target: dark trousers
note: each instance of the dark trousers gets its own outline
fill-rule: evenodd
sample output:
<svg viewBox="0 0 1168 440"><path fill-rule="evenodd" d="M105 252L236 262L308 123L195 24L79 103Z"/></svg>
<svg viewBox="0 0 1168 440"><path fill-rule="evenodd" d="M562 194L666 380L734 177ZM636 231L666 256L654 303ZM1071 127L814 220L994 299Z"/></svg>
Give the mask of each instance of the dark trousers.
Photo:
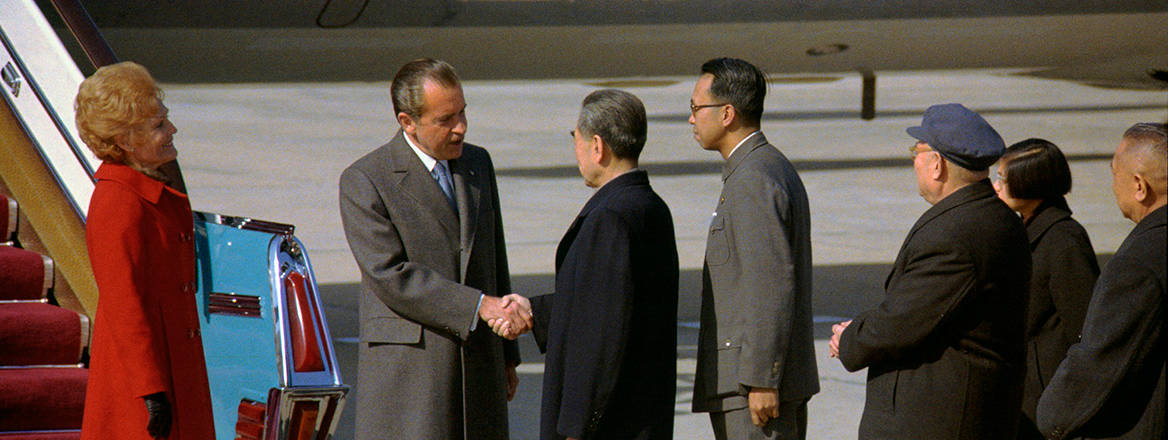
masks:
<svg viewBox="0 0 1168 440"><path fill-rule="evenodd" d="M807 399L798 401L780 402L779 417L771 420L762 428L755 426L751 419L749 407L725 412L711 412L710 417L716 440L802 440L806 439L807 413Z"/></svg>

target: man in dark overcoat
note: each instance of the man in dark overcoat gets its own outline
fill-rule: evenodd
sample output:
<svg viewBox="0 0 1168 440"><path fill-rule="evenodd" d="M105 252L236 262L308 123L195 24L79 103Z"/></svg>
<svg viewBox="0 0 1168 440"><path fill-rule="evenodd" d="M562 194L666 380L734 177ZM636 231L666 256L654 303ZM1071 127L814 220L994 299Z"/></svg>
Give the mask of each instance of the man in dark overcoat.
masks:
<svg viewBox="0 0 1168 440"><path fill-rule="evenodd" d="M518 350L514 342L497 337L481 319L507 319L519 327L530 326L530 317L499 297L510 289L498 194L493 166L486 149L464 143L467 123L461 83L450 64L424 58L403 65L390 87L399 132L386 144L354 162L340 177L340 212L348 242L362 275L361 285L356 418L356 439L508 439L507 404L517 385Z"/></svg>
<svg viewBox="0 0 1168 440"><path fill-rule="evenodd" d="M1165 124L1141 123L1127 129L1112 161L1113 189L1121 213L1137 224L1103 269L1093 291L1079 342L1071 346L1039 400L1037 415L1038 428L1050 439L1076 438L1155 439L1168 438L1168 395L1165 390L1168 372L1164 301L1168 287L1168 231L1165 205L1168 200L1168 137Z"/></svg>
<svg viewBox="0 0 1168 440"><path fill-rule="evenodd" d="M958 103L927 108L921 125L907 130L916 140L913 163L921 196L932 205L910 229L885 284L885 300L877 307L833 328L832 351L850 372L868 368L866 400L859 431L860 439L1007 439L1015 436L1020 409L1025 349L1023 339L1031 258L1026 233L1021 220L997 196L988 178L988 168L1004 151L1004 143L996 131L981 117Z"/></svg>
<svg viewBox="0 0 1168 440"><path fill-rule="evenodd" d="M676 339L678 296L678 260L671 210L650 186L646 171L638 168L638 157L646 141L647 123L642 101L627 92L609 89L594 92L585 97L573 137L578 168L587 186L597 189L562 238L556 251L555 293L531 298L535 340L546 354L539 435L542 440L577 439L620 440L663 440L672 439L676 384Z"/></svg>

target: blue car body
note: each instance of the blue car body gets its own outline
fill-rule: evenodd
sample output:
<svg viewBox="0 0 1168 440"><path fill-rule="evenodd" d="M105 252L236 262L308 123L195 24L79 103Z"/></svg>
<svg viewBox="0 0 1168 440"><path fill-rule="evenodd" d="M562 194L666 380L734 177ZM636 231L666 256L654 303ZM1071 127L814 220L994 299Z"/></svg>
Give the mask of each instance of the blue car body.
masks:
<svg viewBox="0 0 1168 440"><path fill-rule="evenodd" d="M310 262L302 244L292 234L292 226L208 213L195 213L195 225L199 288L197 294L202 336L213 408L217 440L230 440L251 435L261 439L329 438L335 429L349 388L342 383Z"/></svg>

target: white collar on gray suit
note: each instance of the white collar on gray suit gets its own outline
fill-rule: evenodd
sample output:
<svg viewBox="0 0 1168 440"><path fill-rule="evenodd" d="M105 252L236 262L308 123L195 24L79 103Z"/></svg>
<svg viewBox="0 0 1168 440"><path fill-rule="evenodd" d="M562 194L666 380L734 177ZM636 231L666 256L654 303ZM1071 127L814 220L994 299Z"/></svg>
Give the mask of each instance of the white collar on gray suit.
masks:
<svg viewBox="0 0 1168 440"><path fill-rule="evenodd" d="M762 130L757 130L742 139L731 151L727 157L733 156L734 152L740 147L747 141L756 135L760 134ZM714 219L717 217L718 213L715 209L709 221L711 223L707 226L712 226ZM408 142L408 136L407 139Z"/></svg>
<svg viewBox="0 0 1168 440"><path fill-rule="evenodd" d="M744 138L732 149L730 153L727 157L733 156L733 153L747 141L756 135L760 134L761 132L760 130L756 130ZM408 142L408 135L407 140Z"/></svg>
<svg viewBox="0 0 1168 440"><path fill-rule="evenodd" d="M414 142L409 135L403 132L402 135L406 142L421 161L425 167L438 182L439 186L447 197L452 206L457 213L452 177L449 170L449 163L445 160L440 161L430 156L420 149ZM442 178L435 174L435 168L440 162L443 166L438 170Z"/></svg>

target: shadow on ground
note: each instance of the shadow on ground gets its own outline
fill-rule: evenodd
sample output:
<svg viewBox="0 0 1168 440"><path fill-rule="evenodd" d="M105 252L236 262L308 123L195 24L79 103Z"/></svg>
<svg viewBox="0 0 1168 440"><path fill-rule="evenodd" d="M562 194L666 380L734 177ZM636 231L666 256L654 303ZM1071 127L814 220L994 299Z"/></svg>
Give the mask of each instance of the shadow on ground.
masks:
<svg viewBox="0 0 1168 440"><path fill-rule="evenodd" d="M815 338L822 339L830 337L830 326L836 322L852 317L879 304L883 296L883 284L891 268L891 263L883 264L857 264L816 266L813 270L815 330ZM357 358L358 308L359 283L339 284L324 284L319 286L343 379L353 388L334 437L339 440L353 439L357 388L355 383ZM700 270L684 270L680 275L678 345L679 358L694 358L697 341L701 278ZM519 391L510 406L510 427L512 440L533 440L538 438L538 426L541 374L521 374ZM555 278L550 274L513 275L512 286L514 291L530 296L552 292ZM526 335L519 339L522 359L528 363L543 363L543 358L531 337ZM686 391L685 386L692 388L693 374L679 374L680 392ZM1112 255L1098 255L1101 267ZM405 404L403 401L386 404Z"/></svg>

